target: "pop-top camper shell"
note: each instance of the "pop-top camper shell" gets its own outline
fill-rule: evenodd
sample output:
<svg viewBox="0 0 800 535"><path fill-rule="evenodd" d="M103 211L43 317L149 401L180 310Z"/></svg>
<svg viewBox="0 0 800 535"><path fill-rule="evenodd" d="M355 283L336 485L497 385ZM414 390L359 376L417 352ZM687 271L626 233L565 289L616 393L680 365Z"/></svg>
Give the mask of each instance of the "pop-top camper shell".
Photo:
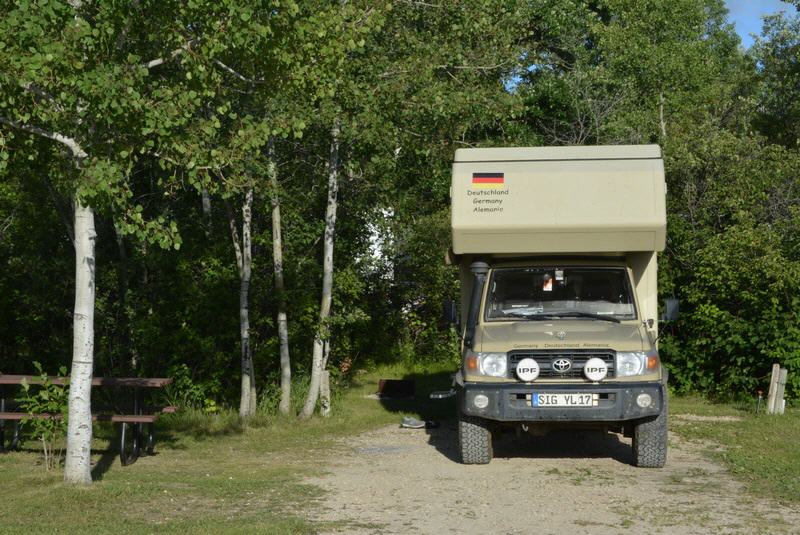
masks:
<svg viewBox="0 0 800 535"><path fill-rule="evenodd" d="M452 252L460 267L462 287L462 303L468 303L472 281L469 266L473 259L533 256L613 256L626 258L633 272L636 293L643 318L657 320L656 252L665 248L666 223L664 167L660 148L656 145L461 149L456 151L452 174ZM462 322L466 320L466 307L462 307Z"/></svg>

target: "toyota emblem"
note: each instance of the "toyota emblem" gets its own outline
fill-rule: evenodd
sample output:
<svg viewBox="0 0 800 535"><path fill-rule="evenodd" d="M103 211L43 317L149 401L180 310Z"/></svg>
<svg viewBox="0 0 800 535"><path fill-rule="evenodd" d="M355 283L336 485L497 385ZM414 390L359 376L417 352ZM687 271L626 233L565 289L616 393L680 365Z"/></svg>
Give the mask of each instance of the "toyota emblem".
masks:
<svg viewBox="0 0 800 535"><path fill-rule="evenodd" d="M558 331L555 336L560 340L564 340L566 336L566 332L564 331Z"/></svg>
<svg viewBox="0 0 800 535"><path fill-rule="evenodd" d="M557 358L552 361L552 369L558 373L562 374L567 372L571 369L572 363L570 359L561 357L563 358Z"/></svg>

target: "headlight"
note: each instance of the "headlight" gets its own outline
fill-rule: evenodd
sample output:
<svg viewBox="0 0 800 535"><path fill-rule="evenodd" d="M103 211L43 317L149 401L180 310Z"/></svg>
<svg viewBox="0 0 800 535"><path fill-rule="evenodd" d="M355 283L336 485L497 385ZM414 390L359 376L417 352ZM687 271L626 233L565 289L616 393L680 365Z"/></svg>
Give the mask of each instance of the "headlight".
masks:
<svg viewBox="0 0 800 535"><path fill-rule="evenodd" d="M659 367L659 360L658 353L654 351L650 352L645 352L640 351L636 352L618 352L616 356L616 368L615 372L617 377L624 377L656 373Z"/></svg>
<svg viewBox="0 0 800 535"><path fill-rule="evenodd" d="M475 353L470 351L466 356L465 361L465 365L466 371L482 375L498 377L505 377L507 372L507 357L506 353Z"/></svg>
<svg viewBox="0 0 800 535"><path fill-rule="evenodd" d="M507 357L505 353L478 353L481 373L484 375L498 377L505 377L507 370Z"/></svg>

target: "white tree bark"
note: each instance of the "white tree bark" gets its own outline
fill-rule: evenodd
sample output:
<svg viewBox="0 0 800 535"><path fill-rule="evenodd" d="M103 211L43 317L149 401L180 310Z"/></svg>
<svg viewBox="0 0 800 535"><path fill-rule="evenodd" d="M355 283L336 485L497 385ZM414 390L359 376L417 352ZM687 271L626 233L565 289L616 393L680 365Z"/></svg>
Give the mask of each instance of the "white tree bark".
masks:
<svg viewBox="0 0 800 535"><path fill-rule="evenodd" d="M320 414L324 417L329 417L331 413L330 394L330 371L324 368L321 373L320 388Z"/></svg>
<svg viewBox="0 0 800 535"><path fill-rule="evenodd" d="M274 150L274 142L270 140L268 151L268 171L272 193L272 234L274 269L275 288L278 301L278 327L281 376L280 380L281 396L279 406L280 413L289 414L291 407L291 364L288 340L288 322L286 310L285 287L283 268L283 261L281 219L280 200L278 188L277 173Z"/></svg>
<svg viewBox="0 0 800 535"><path fill-rule="evenodd" d="M69 391L69 408L66 458L64 476L66 482L76 484L91 484L91 466L90 457L92 433L91 402L91 384L93 369L95 282L95 246L96 236L93 209L76 199L74 205L74 227L76 262L75 289L73 355Z"/></svg>
<svg viewBox="0 0 800 535"><path fill-rule="evenodd" d="M327 366L330 353L330 339L325 339L323 347L323 359L321 369L322 369L320 383L320 398L319 402L320 406L320 414L324 417L330 416L331 412L330 387L330 374Z"/></svg>
<svg viewBox="0 0 800 535"><path fill-rule="evenodd" d="M252 252L251 241L251 231L253 188L249 187L246 192L244 201L242 205L242 241L240 246L235 217L229 207L229 221L236 258L240 281L240 329L241 351L241 392L239 414L240 418L246 419L255 414L257 403L256 387L249 333L249 289L251 277Z"/></svg>
<svg viewBox="0 0 800 535"><path fill-rule="evenodd" d="M309 391L300 415L301 419L309 419L313 414L319 397L324 355L324 342L323 331L326 327L327 320L330 315L333 280L333 255L337 206L339 162L339 152L340 122L338 118L334 121L331 133L331 143L328 173L328 193L323 250L323 275L321 301L318 326L315 335L313 347L311 377Z"/></svg>
<svg viewBox="0 0 800 535"><path fill-rule="evenodd" d="M204 187L201 191L202 201L203 221L205 233L207 238L210 238L211 232L212 223L211 204L211 197L209 191Z"/></svg>

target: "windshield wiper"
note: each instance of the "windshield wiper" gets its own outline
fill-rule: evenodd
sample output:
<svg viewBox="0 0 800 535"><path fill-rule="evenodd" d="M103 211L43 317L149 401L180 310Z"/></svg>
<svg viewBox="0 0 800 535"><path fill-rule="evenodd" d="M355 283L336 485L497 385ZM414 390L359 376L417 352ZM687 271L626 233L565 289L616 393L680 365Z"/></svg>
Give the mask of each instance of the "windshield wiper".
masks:
<svg viewBox="0 0 800 535"><path fill-rule="evenodd" d="M534 321L550 320L559 318L561 314L553 314L533 313L511 312L504 312L504 317L508 317L521 318Z"/></svg>
<svg viewBox="0 0 800 535"><path fill-rule="evenodd" d="M550 316L557 317L582 317L619 323L622 321L614 316L610 316L577 311L570 311L572 312L554 313L549 314Z"/></svg>
<svg viewBox="0 0 800 535"><path fill-rule="evenodd" d="M527 319L534 320L539 319L540 315L535 313L510 312L503 312L503 317L510 317Z"/></svg>

